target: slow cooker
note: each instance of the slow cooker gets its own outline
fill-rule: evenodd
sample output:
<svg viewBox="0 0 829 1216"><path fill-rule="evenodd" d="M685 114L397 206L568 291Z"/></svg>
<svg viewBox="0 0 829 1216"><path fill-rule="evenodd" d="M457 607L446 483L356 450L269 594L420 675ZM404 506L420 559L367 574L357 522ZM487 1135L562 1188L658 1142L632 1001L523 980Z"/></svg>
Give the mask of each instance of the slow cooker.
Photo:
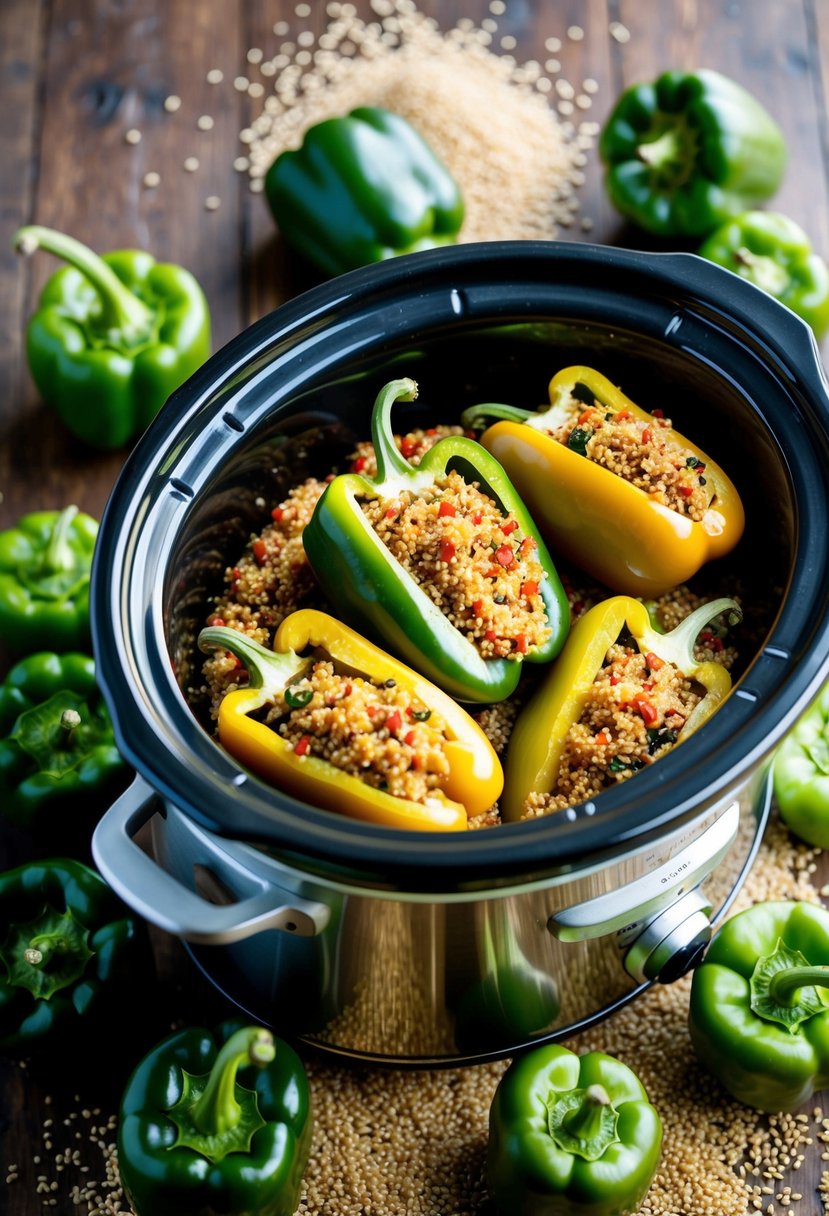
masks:
<svg viewBox="0 0 829 1216"><path fill-rule="evenodd" d="M821 686L829 667L827 504L829 500L829 399L812 333L794 315L752 285L690 254L654 254L569 243L505 242L418 253L354 272L313 288L242 333L175 393L128 459L104 513L93 571L93 631L99 675L122 751L138 776L94 831L93 852L103 876L136 912L180 938L208 977L252 1018L337 1055L400 1066L480 1061L571 1034L656 982L671 982L695 964L753 860L767 818L772 749ZM704 572L715 592L737 585L744 609L743 664L732 694L708 724L661 761L590 802L532 821L461 834L408 833L366 825L301 803L266 785L226 755L184 690L199 680L195 640L226 569L290 487L306 476L326 474L366 434L375 391L395 375L413 376L431 421L457 421L463 407L486 399L536 407L554 371L571 363L597 367L647 409L662 405L678 427L728 470L743 496L748 523L737 551Z"/></svg>

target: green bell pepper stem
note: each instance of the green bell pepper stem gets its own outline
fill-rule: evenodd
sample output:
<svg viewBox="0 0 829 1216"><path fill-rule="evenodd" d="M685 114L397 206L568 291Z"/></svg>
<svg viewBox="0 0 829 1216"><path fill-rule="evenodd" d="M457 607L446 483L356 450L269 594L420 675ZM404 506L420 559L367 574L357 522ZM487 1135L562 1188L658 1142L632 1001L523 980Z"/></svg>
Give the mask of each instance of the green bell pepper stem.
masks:
<svg viewBox="0 0 829 1216"><path fill-rule="evenodd" d="M102 307L101 320L107 331L108 340L128 348L146 341L152 332L154 319L151 310L126 287L102 258L77 239L47 227L32 225L20 228L13 236L13 243L23 254L30 255L40 249L53 254L76 268L94 286L100 297Z"/></svg>
<svg viewBox="0 0 829 1216"><path fill-rule="evenodd" d="M528 422L534 415L534 411L524 409L501 403L481 403L465 409L461 416L461 424L467 429L474 430L486 428L490 419L508 420L523 423Z"/></svg>
<svg viewBox="0 0 829 1216"><path fill-rule="evenodd" d="M399 401L411 402L417 398L418 387L414 379L402 378L390 382L381 389L376 399L371 421L372 443L375 451L377 470L375 484L389 494L409 486L416 486L419 480L414 468L402 454L394 441L391 420L392 406Z"/></svg>
<svg viewBox="0 0 829 1216"><path fill-rule="evenodd" d="M251 1064L262 1067L270 1063L276 1057L272 1034L264 1028L247 1027L239 1030L225 1042L212 1066L207 1086L192 1112L194 1124L199 1131L207 1135L222 1135L240 1123L242 1110L235 1096L237 1072L242 1065Z"/></svg>
<svg viewBox="0 0 829 1216"><path fill-rule="evenodd" d="M781 1005L791 1005L796 1003L795 999L798 991L807 986L829 988L829 966L813 967L800 966L778 972L771 977L769 984L769 996L775 1002Z"/></svg>
<svg viewBox="0 0 829 1216"><path fill-rule="evenodd" d="M76 569L77 558L70 539L70 530L72 522L78 514L78 507L70 504L58 514L39 567L39 573L46 576Z"/></svg>

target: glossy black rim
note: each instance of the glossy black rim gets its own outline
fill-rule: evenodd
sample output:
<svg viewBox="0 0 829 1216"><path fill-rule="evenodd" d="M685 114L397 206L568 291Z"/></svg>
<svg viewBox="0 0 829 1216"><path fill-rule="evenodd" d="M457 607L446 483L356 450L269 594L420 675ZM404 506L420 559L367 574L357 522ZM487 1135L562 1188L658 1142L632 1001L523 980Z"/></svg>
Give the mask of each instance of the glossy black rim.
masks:
<svg viewBox="0 0 829 1216"><path fill-rule="evenodd" d="M688 254L655 254L565 243L501 242L414 255L348 274L311 290L251 327L214 356L170 401L130 456L112 494L102 522L93 575L93 633L99 672L122 752L156 789L213 832L265 843L281 856L335 872L346 870L372 881L425 890L468 887L517 876L532 879L583 867L623 848L639 847L738 789L752 768L763 762L829 671L829 553L825 544L829 479L829 397L811 331L787 309L730 273ZM209 480L214 447L226 449L256 417L245 413L245 400L264 373L271 377L271 395L290 394L318 361L343 359L343 348L378 341L378 315L399 325L437 324L461 310L473 320L560 314L588 323L612 318L706 360L709 340L739 354L745 377L776 385L777 405L757 401L792 483L797 535L789 592L768 642L738 689L712 721L663 764L637 776L634 795L626 785L602 795L600 815L591 804L546 819L455 837L377 829L307 807L244 778L191 717L170 671L156 590L176 533Z"/></svg>

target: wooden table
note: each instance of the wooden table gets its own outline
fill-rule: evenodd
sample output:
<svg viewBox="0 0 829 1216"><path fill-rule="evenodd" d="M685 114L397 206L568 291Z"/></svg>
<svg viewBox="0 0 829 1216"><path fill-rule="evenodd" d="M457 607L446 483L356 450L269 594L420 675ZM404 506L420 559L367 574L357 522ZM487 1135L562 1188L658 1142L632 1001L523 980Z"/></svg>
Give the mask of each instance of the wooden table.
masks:
<svg viewBox="0 0 829 1216"><path fill-rule="evenodd" d="M10 249L9 236L19 224L32 221L61 228L100 250L135 246L194 270L204 287L212 310L216 348L295 291L262 196L249 192L246 177L233 169L240 134L262 103L231 86L234 77L249 70L245 53L254 46L276 51L274 23L284 19L297 29L296 4L284 0L5 0L0 8L0 76L4 111L0 129L0 317L0 527L7 527L26 511L74 503L99 516L125 454L93 454L71 439L39 399L27 372L23 339L25 321L54 262L44 255L24 266ZM784 131L791 155L786 179L773 205L805 226L820 253L829 254L829 136L824 105L829 92L829 5L820 0L512 0L498 20L498 37L512 36L518 60L551 58L546 39L559 37L562 75L575 84L591 77L598 84L589 117L601 124L622 87L668 68L713 67L737 79L765 103ZM50 1083L35 1081L9 1061L0 1061L0 1170L16 1162L22 1180L0 1190L0 1211L15 1216L79 1211L67 1193L38 1194L32 1155L41 1139ZM176 1016L201 1015L212 999L173 940L156 935L162 1000ZM595 152L586 165L581 214L593 222L589 234L574 225L562 239L634 245L643 239L620 222L605 198ZM481 23L501 7L476 0L460 3L425 0L419 5L447 28L463 15ZM318 32L325 26L324 5L314 3L302 24ZM201 160L198 172L183 172L182 161L193 154ZM222 69L222 88L206 81L208 68ZM818 1174L799 1178L803 1194L810 1194ZM182 98L181 115L164 107L172 95ZM199 131L196 116L211 115L212 131ZM161 175L157 188L143 184L148 171ZM106 1052L89 1070L107 1072ZM125 141L129 129L141 131L140 144ZM204 208L208 195L221 199L216 211ZM0 863L7 859L0 836Z"/></svg>

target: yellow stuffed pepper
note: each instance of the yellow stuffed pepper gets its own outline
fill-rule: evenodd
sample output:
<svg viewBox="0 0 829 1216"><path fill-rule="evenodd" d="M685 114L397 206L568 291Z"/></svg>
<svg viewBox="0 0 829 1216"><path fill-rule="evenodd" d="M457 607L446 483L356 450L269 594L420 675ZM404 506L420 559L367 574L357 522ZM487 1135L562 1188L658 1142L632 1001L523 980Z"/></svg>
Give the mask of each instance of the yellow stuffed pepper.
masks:
<svg viewBox="0 0 829 1216"><path fill-rule="evenodd" d="M501 812L504 821L515 821L582 803L660 758L705 723L731 690L731 677L721 662L695 660L694 649L699 634L724 613L730 625L742 617L736 601L723 598L701 605L668 634L655 630L644 603L619 595L597 604L576 623L558 660L518 718L508 746Z"/></svg>
<svg viewBox="0 0 829 1216"><path fill-rule="evenodd" d="M300 610L287 617L277 630L273 653L239 631L218 625L201 630L198 643L203 650L224 649L237 657L248 671L248 685L226 693L218 709L219 741L233 757L279 789L313 805L371 823L397 828L438 831L465 830L468 818L487 810L502 792L503 772L491 744L472 718L445 693L329 615L315 610Z"/></svg>
<svg viewBox="0 0 829 1216"><path fill-rule="evenodd" d="M653 597L687 580L708 560L726 555L738 542L744 529L744 512L737 490L725 473L703 451L674 430L658 408L651 415L633 403L603 375L591 368L575 366L559 371L549 384L550 407L536 413L505 405L487 404L472 407L463 414L463 425L474 428L499 418L481 434L481 443L497 458L516 487L551 547L614 591L633 596Z"/></svg>

